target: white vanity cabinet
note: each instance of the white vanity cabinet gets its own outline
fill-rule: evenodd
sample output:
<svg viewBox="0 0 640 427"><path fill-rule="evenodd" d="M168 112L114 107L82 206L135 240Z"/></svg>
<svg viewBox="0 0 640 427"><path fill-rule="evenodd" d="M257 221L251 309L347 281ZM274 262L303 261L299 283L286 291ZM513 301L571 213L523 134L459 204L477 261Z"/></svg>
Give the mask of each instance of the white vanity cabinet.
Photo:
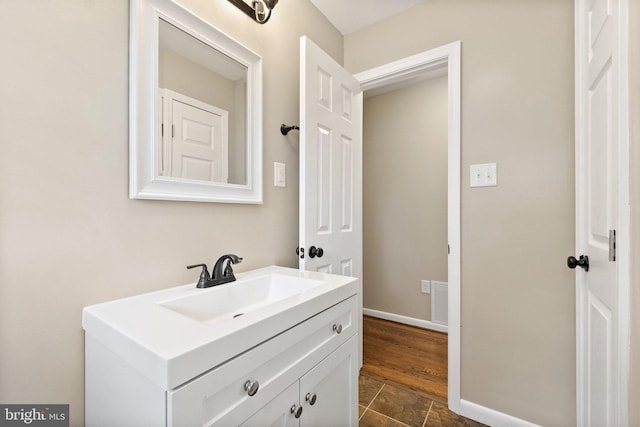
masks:
<svg viewBox="0 0 640 427"><path fill-rule="evenodd" d="M357 393L353 378L357 378L357 343L355 335L328 357L258 411L241 423L242 427L303 426L315 426L319 427L334 426L349 426L354 427L358 426Z"/></svg>
<svg viewBox="0 0 640 427"><path fill-rule="evenodd" d="M276 425L329 426L357 426L357 412L358 343L357 298L351 297L204 375L168 393L168 426L175 427L202 425L207 426L229 426L248 425L265 426ZM251 396L246 389L253 383L258 383L257 392ZM314 405L310 402L315 393Z"/></svg>
<svg viewBox="0 0 640 427"><path fill-rule="evenodd" d="M185 296L197 301L210 295L217 298L231 295L232 287L209 290L196 290L189 285L84 308L83 321L85 332L85 420L87 426L131 427L148 426L186 427L191 426L281 426L356 427L358 422L359 318L359 281L353 278L274 267L268 267L242 275L233 287L254 286L257 280L267 286L288 277L298 293L252 310L247 306L243 316L203 317L200 306L193 303L190 311L176 312L177 301L184 305Z"/></svg>

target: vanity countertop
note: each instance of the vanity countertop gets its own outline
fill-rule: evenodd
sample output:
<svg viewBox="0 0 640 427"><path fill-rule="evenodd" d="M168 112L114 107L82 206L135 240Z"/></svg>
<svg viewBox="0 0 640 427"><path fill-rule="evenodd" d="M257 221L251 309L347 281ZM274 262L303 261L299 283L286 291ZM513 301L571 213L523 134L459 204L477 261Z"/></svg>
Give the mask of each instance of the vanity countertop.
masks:
<svg viewBox="0 0 640 427"><path fill-rule="evenodd" d="M194 283L85 307L83 311L82 324L85 332L133 366L151 380L167 390L173 389L200 374L215 367L314 315L360 292L360 281L356 278L274 266L236 274L237 282L204 289L197 289ZM234 286L270 275L276 277L285 276L288 281L299 279L303 282L314 283L313 287L305 287L303 291L260 307L244 315L208 322L202 321L166 307L173 301L198 295L205 297L226 296L224 287Z"/></svg>

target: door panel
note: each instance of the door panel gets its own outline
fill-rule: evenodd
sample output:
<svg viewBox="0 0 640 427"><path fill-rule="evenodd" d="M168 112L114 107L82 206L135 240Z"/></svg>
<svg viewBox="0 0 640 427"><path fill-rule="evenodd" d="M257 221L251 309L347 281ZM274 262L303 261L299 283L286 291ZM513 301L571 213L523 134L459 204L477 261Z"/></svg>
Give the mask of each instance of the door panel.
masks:
<svg viewBox="0 0 640 427"><path fill-rule="evenodd" d="M317 135L317 152L316 156L318 164L316 169L317 195L317 209L316 234L329 234L332 232L331 221L331 207L332 202L331 197L331 185L332 181L331 177L332 161L331 155L332 141L331 131L319 125Z"/></svg>
<svg viewBox="0 0 640 427"><path fill-rule="evenodd" d="M310 40L304 36L301 40L301 121L300 160L300 247L304 249L304 254L300 256L299 265L301 269L361 277L362 265L362 206L362 95L358 81ZM317 256L309 252L311 246L323 249Z"/></svg>
<svg viewBox="0 0 640 427"><path fill-rule="evenodd" d="M589 269L576 271L577 331L577 380L578 426L620 426L620 389L618 324L619 320L617 263L610 259L609 247L610 230L618 230L618 153L619 137L617 128L618 118L618 84L617 21L618 0L579 0L576 5L577 21L576 41L577 117L578 123L576 145L577 170L576 175L576 216L577 224L576 247L579 255L589 256Z"/></svg>
<svg viewBox="0 0 640 427"><path fill-rule="evenodd" d="M342 170L342 177L341 181L342 185L342 198L341 209L342 207L341 228L341 232L353 232L353 159L352 161L353 155L353 144L350 138L342 136L341 152L342 156L341 162Z"/></svg>
<svg viewBox="0 0 640 427"><path fill-rule="evenodd" d="M160 89L159 97L161 104L159 108L162 116L162 150L160 164L161 175L203 181L228 182L228 123L229 115L227 111L200 101L169 89Z"/></svg>
<svg viewBox="0 0 640 427"><path fill-rule="evenodd" d="M227 182L227 146L226 142L227 134L227 114L217 114L211 111L202 110L191 105L174 100L172 104L172 114L174 130L172 149L172 176L189 179L219 182Z"/></svg>

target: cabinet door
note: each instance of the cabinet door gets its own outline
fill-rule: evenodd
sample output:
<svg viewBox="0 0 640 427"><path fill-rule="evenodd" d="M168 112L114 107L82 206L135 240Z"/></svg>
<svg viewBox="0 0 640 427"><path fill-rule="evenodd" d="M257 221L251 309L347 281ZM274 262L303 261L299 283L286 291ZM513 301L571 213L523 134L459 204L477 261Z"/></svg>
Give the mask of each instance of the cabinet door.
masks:
<svg viewBox="0 0 640 427"><path fill-rule="evenodd" d="M240 426L243 427L300 427L300 419L295 417L292 411L292 406L296 405L296 409L298 405L299 393L299 382L297 381L243 422Z"/></svg>
<svg viewBox="0 0 640 427"><path fill-rule="evenodd" d="M359 334L356 334L301 378L300 383L300 401L303 408L301 419L301 427L348 427L358 427L358 340Z"/></svg>

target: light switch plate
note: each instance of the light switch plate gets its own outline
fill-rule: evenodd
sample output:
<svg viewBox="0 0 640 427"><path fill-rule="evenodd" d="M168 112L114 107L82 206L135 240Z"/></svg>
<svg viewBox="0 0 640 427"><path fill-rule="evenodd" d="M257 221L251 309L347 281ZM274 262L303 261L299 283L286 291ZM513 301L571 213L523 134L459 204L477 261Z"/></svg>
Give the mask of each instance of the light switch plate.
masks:
<svg viewBox="0 0 640 427"><path fill-rule="evenodd" d="M430 294L431 282L430 280L421 280L421 292L425 294Z"/></svg>
<svg viewBox="0 0 640 427"><path fill-rule="evenodd" d="M277 187L286 187L286 166L284 163L274 162L274 186Z"/></svg>
<svg viewBox="0 0 640 427"><path fill-rule="evenodd" d="M470 187L482 187L497 186L497 167L496 163L489 163L485 164L478 164L470 166Z"/></svg>

